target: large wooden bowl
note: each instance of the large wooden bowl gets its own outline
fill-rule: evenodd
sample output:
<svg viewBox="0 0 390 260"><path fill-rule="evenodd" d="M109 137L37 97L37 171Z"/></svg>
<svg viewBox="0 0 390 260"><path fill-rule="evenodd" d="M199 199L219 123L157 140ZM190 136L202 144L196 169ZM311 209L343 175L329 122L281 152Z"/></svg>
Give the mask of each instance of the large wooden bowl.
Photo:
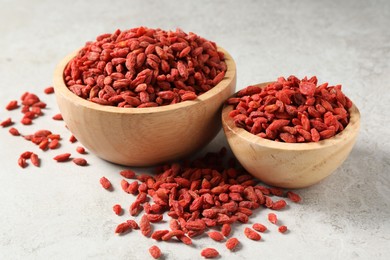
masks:
<svg viewBox="0 0 390 260"><path fill-rule="evenodd" d="M227 66L227 71L224 79L213 88L192 101L187 101L171 105L149 108L121 108L96 104L77 96L68 89L64 82L63 71L68 62L78 53L74 52L62 60L55 69L54 78L54 87L58 105L63 118L71 132L89 151L108 161L119 164L133 166L149 166L183 157L194 152L209 143L221 129L221 122L220 115L224 101L234 93L236 82L236 67L233 58L224 49L219 48L225 55Z"/></svg>
<svg viewBox="0 0 390 260"><path fill-rule="evenodd" d="M315 184L328 176L345 161L354 146L358 133L360 125L360 114L355 104L349 109L350 115L350 122L344 130L332 138L317 142L292 144L288 143L278 142L262 138L252 134L243 129L236 126L229 114L233 107L227 105L223 107L222 118L223 129L230 147L240 163L247 171L265 183L274 186L289 188L303 188ZM264 87L269 83L264 83L256 85L260 87Z"/></svg>

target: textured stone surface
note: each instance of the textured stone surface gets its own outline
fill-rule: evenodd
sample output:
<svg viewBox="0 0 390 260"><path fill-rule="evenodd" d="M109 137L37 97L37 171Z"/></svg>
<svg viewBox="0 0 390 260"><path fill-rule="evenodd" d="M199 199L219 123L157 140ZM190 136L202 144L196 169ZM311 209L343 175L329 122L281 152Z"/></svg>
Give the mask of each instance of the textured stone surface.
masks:
<svg viewBox="0 0 390 260"><path fill-rule="evenodd" d="M289 227L290 233L280 235L274 226L268 224L270 232L263 235L263 241L257 242L245 239L242 233L244 226L236 226L233 231L243 242L242 248L235 253L228 252L223 245L204 238L195 241L195 248L173 243L158 244L168 259L200 259L200 248L212 245L217 248L223 257L231 259L304 259L388 259L390 255L390 139L388 107L390 103L390 1L341 1L174 1L92 1L0 0L0 107L0 121L9 116L19 122L20 112L8 112L3 109L9 100L17 98L26 90L39 93L52 82L52 73L57 62L67 54L101 33L143 25L165 29L181 28L198 34L216 42L230 52L236 61L238 70L237 88L294 74L300 77L316 75L320 81L343 85L344 92L354 101L360 110L362 118L361 130L357 143L348 159L334 174L317 185L299 191L305 201L277 214L283 223ZM119 190L120 176L115 173L123 168L103 161L90 154L85 156L90 163L90 167L80 168L71 163L58 166L51 158L61 151L74 151L76 146L64 141L61 149L43 154L36 147L20 138L11 137L6 129L0 129L0 259L145 259L149 257L147 250L154 242L134 232L122 237L112 234L116 225L128 217L127 209L133 199ZM45 117L39 119L30 127L16 126L23 133L30 133L39 128L48 128L63 134L66 140L69 135L62 123L50 120L51 116L58 112L54 97L41 95L49 106ZM43 159L41 169L31 166L22 171L17 165L17 156L25 150L37 151ZM111 193L102 189L98 181L102 175L108 176L116 187ZM213 150L227 144L221 133L206 149ZM112 205L120 203L126 210L126 215L119 217L112 212ZM266 222L267 210L262 210L252 221Z"/></svg>

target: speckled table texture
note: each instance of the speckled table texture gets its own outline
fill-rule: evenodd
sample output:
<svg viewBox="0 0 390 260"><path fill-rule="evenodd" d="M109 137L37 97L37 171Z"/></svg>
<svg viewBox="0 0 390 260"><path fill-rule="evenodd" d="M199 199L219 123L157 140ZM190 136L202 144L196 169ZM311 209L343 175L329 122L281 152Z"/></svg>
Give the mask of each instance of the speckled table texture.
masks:
<svg viewBox="0 0 390 260"><path fill-rule="evenodd" d="M91 165L82 168L70 163L58 165L51 159L56 153L74 151L76 145L65 141L57 151L42 152L32 144L10 135L7 129L0 129L0 259L151 259L147 251L151 245L158 244L164 254L163 259L201 259L200 250L205 247L215 247L225 259L390 259L390 124L389 117L390 91L390 1L343 0L317 1L150 1L98 1L0 0L0 107L0 120L10 116L18 122L14 125L22 132L31 132L42 127L61 134L67 139L69 135L62 122L51 120L51 116L59 112L54 96L43 95L43 89L52 84L53 69L63 57L99 34L141 26L171 30L179 27L186 31L192 31L223 46L235 59L238 71L237 90L248 85L294 74L300 77L316 75L320 82L343 85L343 89L361 111L361 130L356 144L348 159L329 177L316 185L296 191L303 197L303 203L290 205L288 209L278 212L279 218L291 230L282 236L272 225L261 241L252 241L244 237L243 230L246 225L234 225L234 235L243 242L237 252L229 252L224 245L205 237L194 240L193 247L177 243L158 243L135 232L120 237L114 234L115 225L130 217L128 212L122 216L116 216L111 209L117 202L127 208L135 198L122 192L119 187L121 177L118 173L123 167L106 162L91 154L85 156ZM26 91L39 94L48 105L45 116L36 120L32 126L23 126L19 123L20 111L7 111L3 108L10 100L19 98ZM20 168L17 164L18 155L25 150L35 151L43 158L41 167ZM201 152L216 150L227 144L221 131L216 138ZM102 175L108 176L116 187L113 192L104 191L98 182ZM249 223L266 222L267 209L255 212ZM135 169L139 172L148 172L148 169Z"/></svg>

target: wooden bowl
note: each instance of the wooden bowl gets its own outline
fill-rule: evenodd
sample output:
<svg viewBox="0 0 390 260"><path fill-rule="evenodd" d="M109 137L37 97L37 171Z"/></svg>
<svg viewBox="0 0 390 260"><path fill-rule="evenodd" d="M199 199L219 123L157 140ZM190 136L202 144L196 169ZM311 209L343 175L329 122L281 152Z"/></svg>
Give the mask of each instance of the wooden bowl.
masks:
<svg viewBox="0 0 390 260"><path fill-rule="evenodd" d="M68 62L76 55L77 51L64 58L55 69L54 78L54 87L58 105L63 118L71 132L89 151L106 160L114 163L131 166L149 166L176 159L190 154L203 147L212 140L221 128L221 122L220 115L224 101L234 93L236 82L236 67L233 58L223 48L218 49L224 53L227 65L227 71L225 77L219 84L196 99L166 106L147 108L122 108L111 106L103 106L84 99L71 92L64 83L63 72Z"/></svg>
<svg viewBox="0 0 390 260"><path fill-rule="evenodd" d="M344 130L335 136L331 138L317 142L305 143L288 143L278 142L262 138L252 134L244 129L237 127L228 113L233 110L233 106L229 105L225 105L222 112L222 121L224 132L230 147L240 163L247 171L265 183L274 186L285 188L303 188L315 184L331 174L337 168L341 165L348 156L352 149L357 137L360 125L360 112L354 104L349 110L350 116L350 122ZM255 86L264 87L270 83L263 83Z"/></svg>

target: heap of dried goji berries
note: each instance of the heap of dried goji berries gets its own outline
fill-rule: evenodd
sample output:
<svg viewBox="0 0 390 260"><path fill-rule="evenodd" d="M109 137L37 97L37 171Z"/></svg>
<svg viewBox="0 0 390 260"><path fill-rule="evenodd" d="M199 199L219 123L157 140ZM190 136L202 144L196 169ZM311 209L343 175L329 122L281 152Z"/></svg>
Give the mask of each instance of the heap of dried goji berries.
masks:
<svg viewBox="0 0 390 260"><path fill-rule="evenodd" d="M25 92L20 98L20 105L18 100L12 100L5 106L8 111L19 109L22 114L21 123L26 126L33 124L33 120L44 115L44 110L46 107L46 103L41 100L35 93ZM9 133L14 136L20 136L26 140L31 142L38 146L40 150L44 151L57 149L60 145L61 137L59 134L54 134L51 130L43 129L36 131L32 134L23 134L15 127L9 127ZM18 158L18 163L20 167L24 168L28 166L28 159L36 167L40 167L41 159L36 152L28 151L23 151ZM70 152L56 155L53 159L59 162L64 162L69 161L71 157ZM0 122L1 127L8 127L15 124L11 117ZM72 160L76 165L83 166L88 164L84 158L72 158ZM51 86L44 89L44 94L50 94L54 93L54 88ZM75 149L80 154L85 154L85 149L80 146ZM61 114L56 114L51 118L54 120L62 120ZM74 144L77 140L73 135L70 135L69 141Z"/></svg>
<svg viewBox="0 0 390 260"><path fill-rule="evenodd" d="M212 239L220 242L231 236L231 225L235 223L247 223L254 210L262 206L274 210L282 210L287 204L286 200L280 198L273 200L270 196L287 197L294 202L300 202L300 198L296 193L276 188L263 186L251 175L242 168L237 166L235 159L230 159L226 168L222 159L227 150L223 148L219 153L207 153L204 157L191 162L175 163L158 167L155 175L142 174L138 175L130 170L124 170L119 173L126 178L121 181L121 188L127 193L137 195L136 199L129 208L130 215L136 216L144 211L138 224L134 219L118 224L115 232L122 234L131 229L140 229L143 235L150 237L158 241L166 241L175 239L186 244L192 244L192 238L206 233ZM257 222L252 228L245 228L245 234L249 239L256 240L262 239L258 232L263 232L268 228ZM171 217L169 224L170 229L160 229L154 223L162 222L164 213ZM215 257L220 254L214 249L207 248L200 253L206 257ZM226 241L226 248L233 251L239 241L232 237ZM111 182L103 176L100 181L105 189L111 189ZM122 211L121 205L116 204L113 208L114 212L119 215ZM271 223L276 224L276 214L270 216ZM278 230L282 233L287 230L287 226L280 226ZM135 179L129 183L128 179Z"/></svg>
<svg viewBox="0 0 390 260"><path fill-rule="evenodd" d="M140 27L122 31L118 30L111 34L105 34L98 36L95 42L88 42L68 64L64 71L64 77L66 84L72 92L83 98L99 104L123 107L149 107L166 105L194 99L199 95L211 89L223 79L227 68L224 58L224 53L218 50L216 44L193 33L186 33L179 29L175 31L169 31Z"/></svg>
<svg viewBox="0 0 390 260"><path fill-rule="evenodd" d="M326 83L317 86L317 79L315 76L309 79L305 77L301 80L294 76L291 76L286 79L281 77L275 82L268 84L264 89L256 86L250 86L238 92L236 97L230 98L226 103L234 106L234 110L229 113L237 126L245 129L251 133L266 139L291 143L314 142L332 137L343 130L348 125L349 119L349 114L348 110L352 105L352 101L341 92L341 85L330 86Z"/></svg>

